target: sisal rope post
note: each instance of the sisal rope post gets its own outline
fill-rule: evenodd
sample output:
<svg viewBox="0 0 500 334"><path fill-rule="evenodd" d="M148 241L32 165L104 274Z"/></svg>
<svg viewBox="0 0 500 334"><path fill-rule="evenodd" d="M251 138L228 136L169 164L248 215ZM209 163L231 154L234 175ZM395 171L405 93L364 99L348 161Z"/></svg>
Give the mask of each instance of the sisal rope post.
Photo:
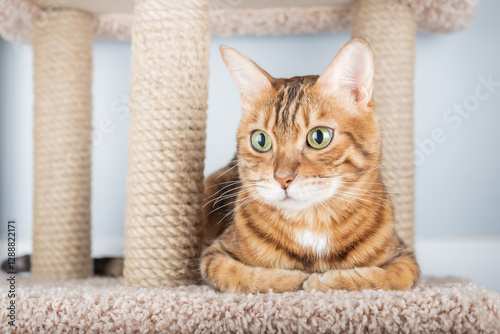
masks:
<svg viewBox="0 0 500 334"><path fill-rule="evenodd" d="M352 9L352 35L366 40L372 47L374 56L375 74L374 101L382 136L383 154L381 170L384 181L388 186L388 190L396 192L392 197L395 208L395 227L398 234L408 246L413 247L414 241L414 164L413 160L414 148L413 140L414 68L416 25L412 10L398 0L359 0Z"/></svg>
<svg viewBox="0 0 500 334"><path fill-rule="evenodd" d="M34 31L33 44L34 64L34 203L32 272L34 277L52 279L82 278L92 275L90 209L91 187L91 86L92 76L93 18L89 15L75 10L54 10L49 13L45 21L39 24Z"/></svg>
<svg viewBox="0 0 500 334"><path fill-rule="evenodd" d="M205 149L205 135L208 88L209 24L209 0L135 0L134 21L132 36L132 79L131 83L129 157L127 183L127 207L125 225L126 246L124 275L126 285L148 287L185 285L198 282L198 260L201 235L201 211Z"/></svg>

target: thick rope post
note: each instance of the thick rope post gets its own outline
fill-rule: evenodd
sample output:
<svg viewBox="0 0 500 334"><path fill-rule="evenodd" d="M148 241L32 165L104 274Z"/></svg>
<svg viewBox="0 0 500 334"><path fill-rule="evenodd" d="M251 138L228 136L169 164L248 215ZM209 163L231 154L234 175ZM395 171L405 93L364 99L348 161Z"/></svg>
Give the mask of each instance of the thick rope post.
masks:
<svg viewBox="0 0 500 334"><path fill-rule="evenodd" d="M389 190L394 192L392 199L395 207L396 229L399 235L408 246L412 247L414 243L414 180L413 109L414 95L413 88L416 26L412 10L398 0L359 0L355 5L352 12L352 35L367 40L373 49L375 69L375 81L374 96L375 108L382 134L383 156L381 170L383 178Z"/></svg>
<svg viewBox="0 0 500 334"><path fill-rule="evenodd" d="M126 285L147 287L184 285L198 282L198 261L201 232L201 204L202 200L206 117L208 90L209 22L209 0L135 0L134 21L132 36L132 76L130 100L130 122L129 157L127 183L127 214L125 224L126 243L124 276Z"/></svg>
<svg viewBox="0 0 500 334"><path fill-rule="evenodd" d="M35 26L33 39L34 67L34 199L32 272L34 277L52 279L82 278L92 275L93 267L91 256L90 227L91 169L91 115L92 49L93 45L92 16L81 12L70 10L56 10L49 13L46 20Z"/></svg>

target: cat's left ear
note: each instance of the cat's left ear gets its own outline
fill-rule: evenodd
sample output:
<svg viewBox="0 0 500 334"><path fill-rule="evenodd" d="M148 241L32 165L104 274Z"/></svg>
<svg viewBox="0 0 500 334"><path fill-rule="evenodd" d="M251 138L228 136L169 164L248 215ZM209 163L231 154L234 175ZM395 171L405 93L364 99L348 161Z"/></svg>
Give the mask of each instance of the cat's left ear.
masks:
<svg viewBox="0 0 500 334"><path fill-rule="evenodd" d="M374 72L373 57L371 49L368 43L362 39L353 39L342 47L342 48L328 67L318 79L316 83L323 88L333 93L343 90L349 90L355 99L359 109L365 109L372 97Z"/></svg>
<svg viewBox="0 0 500 334"><path fill-rule="evenodd" d="M244 56L236 50L230 47L222 46L220 50L222 58L235 82L244 100L247 97L257 97L271 90L272 88L272 84L275 79L251 60Z"/></svg>

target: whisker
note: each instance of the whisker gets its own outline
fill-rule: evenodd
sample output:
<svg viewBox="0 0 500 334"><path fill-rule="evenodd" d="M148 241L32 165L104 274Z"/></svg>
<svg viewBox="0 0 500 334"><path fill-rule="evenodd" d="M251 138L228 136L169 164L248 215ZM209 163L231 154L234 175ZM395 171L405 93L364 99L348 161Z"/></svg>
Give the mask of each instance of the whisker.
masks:
<svg viewBox="0 0 500 334"><path fill-rule="evenodd" d="M239 180L234 180L221 182L217 182L217 185L221 184L234 183L241 183L244 181L237 179Z"/></svg>
<svg viewBox="0 0 500 334"><path fill-rule="evenodd" d="M215 200L214 205L223 200L226 198L230 198L236 196L238 196L240 194L244 194L254 190L254 188L249 188L247 189L239 190L237 193L233 194L226 195L225 198L220 197Z"/></svg>
<svg viewBox="0 0 500 334"><path fill-rule="evenodd" d="M376 182L355 181L354 181L341 181L344 183L354 184L377 185L381 185L386 187L387 188L396 188L399 186L391 185L386 183Z"/></svg>
<svg viewBox="0 0 500 334"><path fill-rule="evenodd" d="M205 203L202 208L203 208L212 202L214 202L213 204L213 208L219 202L232 197L236 197L240 192L239 190L234 193L225 195L221 195Z"/></svg>
<svg viewBox="0 0 500 334"><path fill-rule="evenodd" d="M367 173L375 170L381 167L383 165L381 164L371 169L365 170L359 172L344 174L341 175L337 174L328 174L321 176L324 177L342 177L358 175Z"/></svg>
<svg viewBox="0 0 500 334"><path fill-rule="evenodd" d="M206 188L210 188L212 187L221 185L226 184L233 184L247 182L253 182L253 183L265 181L265 180L234 180L230 181L218 182L217 183L212 185Z"/></svg>
<svg viewBox="0 0 500 334"><path fill-rule="evenodd" d="M237 198L235 200L220 206L216 208L207 214L209 215L221 209L230 205L232 205L241 200ZM252 195L250 192L256 189L255 186L249 186L249 189L243 190L245 191L240 193L249 193L251 194L246 196L240 201L243 201L247 199L248 197ZM253 195L255 195L254 193ZM215 204L214 205L215 207Z"/></svg>
<svg viewBox="0 0 500 334"><path fill-rule="evenodd" d="M228 181L222 182L218 182L207 187L205 188L207 189L211 188L225 184L231 183L232 184L240 183L243 181L236 180L234 181Z"/></svg>
<svg viewBox="0 0 500 334"><path fill-rule="evenodd" d="M348 200L344 198L336 197L339 199L352 204L359 205L371 211L378 217L378 213L376 212L372 209L362 203L357 202L350 200ZM339 195L341 195L340 193Z"/></svg>
<svg viewBox="0 0 500 334"><path fill-rule="evenodd" d="M210 196L210 198L214 197L216 195L220 192L229 187L233 186L235 184L232 184L228 185L222 188L215 193ZM232 188L227 191L230 191L234 189L236 188Z"/></svg>
<svg viewBox="0 0 500 334"><path fill-rule="evenodd" d="M360 198L352 195L353 194L339 192L336 194L341 194L341 195L349 197L360 200L373 204L377 205L381 207L386 208L390 210L391 208L386 206L379 203L376 203L372 201Z"/></svg>
<svg viewBox="0 0 500 334"><path fill-rule="evenodd" d="M265 200L262 200L262 203L259 209L258 215L259 213L260 215L260 213L262 209L264 204L265 204Z"/></svg>
<svg viewBox="0 0 500 334"><path fill-rule="evenodd" d="M222 188L218 191L210 196L210 198L212 198L220 192L227 188L233 186L231 185L235 185L231 182L231 184L227 185L226 186ZM232 188L227 191L231 191L235 189L239 189L245 186L243 185L241 186L236 188ZM254 186L254 184L251 184L251 186ZM241 182L240 180L239 182Z"/></svg>
<svg viewBox="0 0 500 334"><path fill-rule="evenodd" d="M326 206L323 202L324 201L318 201L318 202L324 209L328 211L328 208Z"/></svg>
<svg viewBox="0 0 500 334"><path fill-rule="evenodd" d="M238 208L239 208L249 200L251 201L247 204L249 204L253 201L259 197L255 194L251 197L250 196L250 195L246 197L245 198L244 202L239 205L238 206L234 208L225 215L223 217L218 223L219 223L225 219L228 215L232 214L231 219L233 218Z"/></svg>
<svg viewBox="0 0 500 334"><path fill-rule="evenodd" d="M358 181L341 181L342 183L349 184L359 184L376 185L382 185L384 186L388 184L380 182L376 182ZM375 190L378 191L386 191L384 190Z"/></svg>
<svg viewBox="0 0 500 334"><path fill-rule="evenodd" d="M238 191L243 188L246 187L254 187L254 185L248 186L246 186L242 185L237 187L231 188L229 189L224 192L217 197L225 196L224 195L234 191Z"/></svg>
<svg viewBox="0 0 500 334"><path fill-rule="evenodd" d="M225 204L216 208L208 213L208 215L209 215L221 209L230 205L232 205L239 201L237 198L236 200Z"/></svg>
<svg viewBox="0 0 500 334"><path fill-rule="evenodd" d="M238 167L239 164L237 162L235 165L227 170L223 173L221 174L216 178L214 179L216 180L218 179L230 171L237 167Z"/></svg>
<svg viewBox="0 0 500 334"><path fill-rule="evenodd" d="M370 185L379 185L384 186L387 188L395 188L399 187L397 186L390 185L386 183L376 182L355 181L348 181L342 180L341 182L344 184L358 184L363 185L361 184ZM334 177L323 177L326 179L331 179ZM383 190L375 190L373 191L386 192ZM393 193L397 194L398 193L392 192Z"/></svg>
<svg viewBox="0 0 500 334"><path fill-rule="evenodd" d="M346 192L346 194L357 195L361 196L365 196L373 198L377 198L384 202L389 208L391 203L389 200L381 198L381 197L375 194L369 193L370 194L360 193L355 192L357 190L362 190L364 189L351 188L348 190L353 190L354 192L350 193ZM374 204L376 204L375 202Z"/></svg>
<svg viewBox="0 0 500 334"><path fill-rule="evenodd" d="M390 200L390 198L384 198L379 196L379 195L383 196L384 195L388 195L388 193L384 193L378 194L373 193L368 190L356 188L350 188L350 190L357 191L355 190L360 190L365 192L368 194L360 194L361 196L366 195L364 196L374 197L379 199L385 203L388 207L391 207L391 204L395 209L399 209L398 208L395 203Z"/></svg>
<svg viewBox="0 0 500 334"><path fill-rule="evenodd" d="M385 194L398 195L399 193L383 190L371 190L365 189L354 187L350 187L350 188L372 193L378 193L382 195Z"/></svg>

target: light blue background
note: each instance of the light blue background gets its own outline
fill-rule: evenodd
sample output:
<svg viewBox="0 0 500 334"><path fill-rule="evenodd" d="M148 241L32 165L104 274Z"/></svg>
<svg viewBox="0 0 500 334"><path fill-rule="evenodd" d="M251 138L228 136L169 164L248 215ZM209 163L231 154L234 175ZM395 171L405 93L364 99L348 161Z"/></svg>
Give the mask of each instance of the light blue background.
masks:
<svg viewBox="0 0 500 334"><path fill-rule="evenodd" d="M437 127L445 132L446 141L437 145L416 169L416 223L418 236L425 237L500 235L500 86L455 130L442 118L447 110L473 96L480 77L492 76L494 81L500 82L500 1L484 0L479 6L476 17L467 31L446 35L418 34L417 41L415 92L415 138L419 143L429 138ZM127 164L127 136L128 132L127 99L130 83L130 42L96 42L94 50L93 119L95 137L103 139L93 148L92 219L94 236L122 236L124 231L125 183ZM263 37L213 38L210 57L210 80L206 172L209 173L224 165L235 152L234 136L240 116L239 95L218 54L218 47L223 44L235 47L277 77L321 73L344 43L350 39L348 32L336 34ZM9 218L17 218L19 237L31 237L32 207L32 111L33 99L31 47L0 41L0 218L3 224ZM115 130L107 134L99 132L99 121L110 119Z"/></svg>

